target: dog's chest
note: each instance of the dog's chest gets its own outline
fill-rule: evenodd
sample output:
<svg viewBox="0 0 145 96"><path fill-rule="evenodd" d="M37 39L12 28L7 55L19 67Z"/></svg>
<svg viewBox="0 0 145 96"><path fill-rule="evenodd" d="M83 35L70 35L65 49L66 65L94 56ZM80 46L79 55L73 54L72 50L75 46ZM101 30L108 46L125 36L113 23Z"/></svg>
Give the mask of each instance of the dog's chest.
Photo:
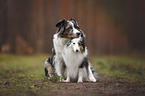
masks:
<svg viewBox="0 0 145 96"><path fill-rule="evenodd" d="M73 68L73 67L77 68L75 67L79 67L82 62L84 57L82 53L77 53L73 52L70 48L66 49L68 48L64 48L62 55L65 63L66 63L66 66L69 67Z"/></svg>
<svg viewBox="0 0 145 96"><path fill-rule="evenodd" d="M83 54L79 53L72 52L74 51L70 48L67 48L65 47L62 53L62 56L66 66L67 70L67 75L68 73L71 79L76 79L78 74L79 69L79 65L80 66L82 62L84 57Z"/></svg>

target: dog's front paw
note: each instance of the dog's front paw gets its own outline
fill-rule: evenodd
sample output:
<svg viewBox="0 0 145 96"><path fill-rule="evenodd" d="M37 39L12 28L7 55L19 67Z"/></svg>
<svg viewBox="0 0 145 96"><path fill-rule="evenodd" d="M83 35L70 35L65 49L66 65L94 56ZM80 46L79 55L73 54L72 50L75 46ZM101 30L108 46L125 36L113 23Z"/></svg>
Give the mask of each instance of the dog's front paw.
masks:
<svg viewBox="0 0 145 96"><path fill-rule="evenodd" d="M62 82L66 82L66 83L71 81L69 80L62 80Z"/></svg>
<svg viewBox="0 0 145 96"><path fill-rule="evenodd" d="M83 83L83 81L81 80L76 81L79 83Z"/></svg>
<svg viewBox="0 0 145 96"><path fill-rule="evenodd" d="M91 83L92 82L96 82L96 79L94 78L90 78Z"/></svg>

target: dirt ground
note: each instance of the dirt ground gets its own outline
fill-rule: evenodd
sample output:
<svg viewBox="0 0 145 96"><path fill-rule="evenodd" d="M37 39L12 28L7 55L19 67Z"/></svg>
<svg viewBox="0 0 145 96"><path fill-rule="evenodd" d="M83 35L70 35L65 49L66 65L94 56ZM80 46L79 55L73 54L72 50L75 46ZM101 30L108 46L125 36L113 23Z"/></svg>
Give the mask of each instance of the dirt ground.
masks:
<svg viewBox="0 0 145 96"><path fill-rule="evenodd" d="M27 91L23 91L23 88L20 92L20 90L16 91L13 93L9 92L11 93L4 94L0 92L0 96L18 96L22 95L27 96L145 96L145 83L135 83L125 82L120 79L115 79L108 77L107 78L103 78L103 79L95 83L88 82L80 83L63 83L57 82L53 83L52 81L48 80L41 80L36 82L36 85L30 86L26 88L28 88ZM6 86L11 84L9 83L11 82L6 82L2 84Z"/></svg>
<svg viewBox="0 0 145 96"><path fill-rule="evenodd" d="M31 91L27 93L27 95L32 96L145 96L145 83L133 83L125 82L120 79L115 79L111 78L107 77L109 78L103 78L102 80L95 83L86 82L82 83L52 83L52 82L47 80L48 84L52 84L50 85L53 86L53 89L49 89L45 91L45 92L41 94L42 93L37 94L32 92ZM43 86L45 86L46 85L42 85L41 87L43 90Z"/></svg>
<svg viewBox="0 0 145 96"><path fill-rule="evenodd" d="M135 61L133 61L137 59L127 59L127 61L125 56L124 58L126 59L115 59L115 60L111 58L111 59L102 58L95 59L95 62L92 63L97 65L104 66L102 67L97 66L95 67L100 69L96 71L102 70L105 71L105 74L109 73L110 74L115 74L116 70L118 71L117 75L119 76L112 75L114 76L109 76L103 75L99 72L99 77L101 80L95 83L88 82L80 83L62 83L58 82L58 78L53 78L49 80L44 76L43 69L44 68L42 65L45 61L39 57L41 56L28 56L2 55L4 56L0 56L1 57L0 68L0 96L145 96L145 82L144 75L145 77L144 66L145 62L144 59ZM108 71L104 70L104 69L109 67ZM124 64L125 65L127 64L130 66L123 66ZM120 74L124 72L127 72L124 74ZM27 62L31 62L31 64L29 63ZM117 66L120 64L121 66ZM125 71L128 70L128 72ZM102 63L97 63L100 62ZM139 65L141 66L136 66Z"/></svg>
<svg viewBox="0 0 145 96"><path fill-rule="evenodd" d="M120 80L117 80L106 78L98 82L94 83L53 83L54 86L57 86L57 89L50 91L48 89L48 93L47 91L46 95L51 96L145 96L145 83L134 83L124 82Z"/></svg>

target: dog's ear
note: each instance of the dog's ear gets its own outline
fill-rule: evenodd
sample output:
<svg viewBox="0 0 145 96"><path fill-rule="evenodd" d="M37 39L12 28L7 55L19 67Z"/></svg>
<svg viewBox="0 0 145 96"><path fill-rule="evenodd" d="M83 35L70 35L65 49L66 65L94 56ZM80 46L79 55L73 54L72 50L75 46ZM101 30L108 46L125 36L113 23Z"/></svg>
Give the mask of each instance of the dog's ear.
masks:
<svg viewBox="0 0 145 96"><path fill-rule="evenodd" d="M71 18L70 21L72 21L75 25L79 27L78 23L77 22L74 18Z"/></svg>
<svg viewBox="0 0 145 96"><path fill-rule="evenodd" d="M69 20L77 21L73 18L73 17Z"/></svg>
<svg viewBox="0 0 145 96"><path fill-rule="evenodd" d="M83 47L82 53L83 52L85 51L85 40L83 36L81 39L81 44Z"/></svg>
<svg viewBox="0 0 145 96"><path fill-rule="evenodd" d="M56 25L56 27L59 27L63 25L68 21L64 18L65 19L60 20Z"/></svg>

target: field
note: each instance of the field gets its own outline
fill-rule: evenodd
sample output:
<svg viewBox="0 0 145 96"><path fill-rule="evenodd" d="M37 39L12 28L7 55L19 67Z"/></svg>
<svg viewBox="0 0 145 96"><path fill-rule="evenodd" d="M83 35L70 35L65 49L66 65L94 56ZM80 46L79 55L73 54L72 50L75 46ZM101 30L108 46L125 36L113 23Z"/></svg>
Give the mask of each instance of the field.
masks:
<svg viewBox="0 0 145 96"><path fill-rule="evenodd" d="M95 68L101 79L101 80L96 82L96 83L87 82L83 83L62 83L58 82L58 78L56 77L50 80L47 79L44 75L44 62L47 57L48 59L48 55L7 55L1 54L0 57L0 96L41 96L49 95L52 96L72 96L76 95L93 96L97 96L95 95L102 96L115 95L124 96L122 95L131 96L144 96L145 94L145 60L143 56L113 56L91 57L89 58Z"/></svg>

